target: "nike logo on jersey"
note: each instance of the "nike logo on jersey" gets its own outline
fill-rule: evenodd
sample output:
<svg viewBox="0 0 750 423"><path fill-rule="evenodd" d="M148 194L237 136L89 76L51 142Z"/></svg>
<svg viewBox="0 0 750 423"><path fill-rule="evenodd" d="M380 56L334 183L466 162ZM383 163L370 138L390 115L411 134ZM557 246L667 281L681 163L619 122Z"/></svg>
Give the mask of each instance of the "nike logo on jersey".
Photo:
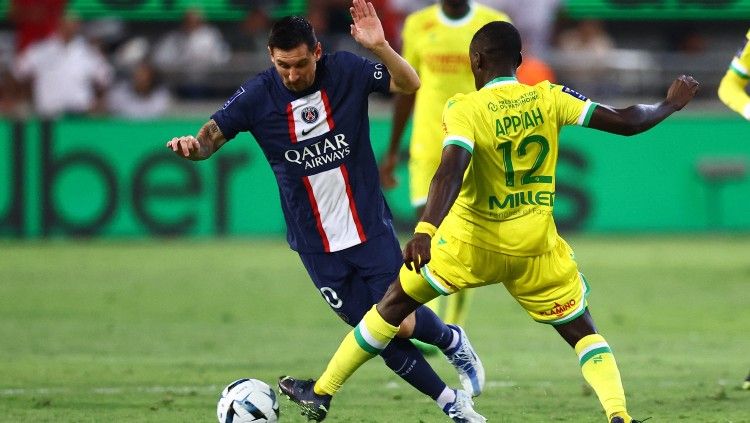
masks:
<svg viewBox="0 0 750 423"><path fill-rule="evenodd" d="M308 129L302 129L301 131L301 135L304 136L308 135L311 132L316 128L314 127L312 127Z"/></svg>

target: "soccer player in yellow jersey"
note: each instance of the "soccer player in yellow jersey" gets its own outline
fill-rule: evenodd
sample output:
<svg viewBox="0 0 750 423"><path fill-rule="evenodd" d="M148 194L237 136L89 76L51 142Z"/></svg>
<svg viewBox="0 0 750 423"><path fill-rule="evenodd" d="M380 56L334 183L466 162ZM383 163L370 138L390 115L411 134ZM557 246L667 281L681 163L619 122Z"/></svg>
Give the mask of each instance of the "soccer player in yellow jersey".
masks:
<svg viewBox="0 0 750 423"><path fill-rule="evenodd" d="M728 107L741 115L746 119L750 120L750 97L746 92L746 88L750 79L750 29L747 34L744 46L741 48L733 59L725 75L722 79L719 86L718 93L719 97ZM743 389L750 390L750 375L749 373L743 384Z"/></svg>
<svg viewBox="0 0 750 423"><path fill-rule="evenodd" d="M719 98L731 109L750 120L750 96L746 93L745 89L750 79L750 38L750 31L748 31L744 45L733 59L725 75L721 80L718 91Z"/></svg>
<svg viewBox="0 0 750 423"><path fill-rule="evenodd" d="M485 24L494 21L509 21L508 15L469 0L441 0L440 2L417 11L407 17L402 34L403 44L402 55L419 74L422 84L416 94L396 95L395 100L389 148L381 163L381 182L386 189L396 186L394 171L399 159L399 145L407 122L413 108L413 121L409 149L409 184L411 205L415 207L417 219L423 213L430 183L440 161L443 135L439 124L444 104L454 94L474 91L474 83L466 51L474 33ZM438 298L428 304L447 323L464 325L471 291L463 291L442 301Z"/></svg>
<svg viewBox="0 0 750 423"><path fill-rule="evenodd" d="M404 267L383 298L346 337L319 379L305 389L289 390L282 386L282 391L296 402L312 410L324 401L326 405L348 377L394 337L401 321L420 305L439 295L448 295L463 289L501 283L534 320L551 325L575 351L583 376L597 394L609 423L637 423L628 413L619 371L608 343L596 330L586 299L588 284L579 272L570 247L557 233L552 213L555 201L555 173L560 128L565 125L579 125L622 135L633 135L648 130L688 103L695 95L699 84L690 76L680 76L671 85L664 100L651 106L641 104L619 109L595 103L569 88L544 82L531 86L518 83L514 75L521 61L521 40L514 26L505 22L492 22L481 28L472 39L469 50L471 65L478 91L454 96L446 103L443 116L444 137L442 159L431 184L425 211L404 251ZM472 416L453 419L462 422L485 422L484 418ZM284 385L300 386L302 382L287 378Z"/></svg>

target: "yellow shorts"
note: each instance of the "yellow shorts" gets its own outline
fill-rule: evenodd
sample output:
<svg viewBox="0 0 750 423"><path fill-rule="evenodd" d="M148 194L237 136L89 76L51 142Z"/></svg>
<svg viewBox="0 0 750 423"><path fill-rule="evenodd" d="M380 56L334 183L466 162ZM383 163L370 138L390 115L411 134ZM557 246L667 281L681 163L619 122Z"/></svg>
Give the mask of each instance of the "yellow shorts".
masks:
<svg viewBox="0 0 750 423"><path fill-rule="evenodd" d="M438 155L435 159L421 158L410 158L408 163L409 177L410 200L413 207L420 207L425 205L428 195L430 184L440 162L441 157Z"/></svg>
<svg viewBox="0 0 750 423"><path fill-rule="evenodd" d="M400 273L400 281L405 292L417 301L426 302L440 295L449 295L462 289L502 283L514 298L534 320L555 325L566 323L583 314L587 306L588 285L573 259L573 252L569 245L558 236L558 245L550 251L540 256L524 257L512 256L474 246L438 231L432 242L431 261L421 269L421 276L403 267Z"/></svg>

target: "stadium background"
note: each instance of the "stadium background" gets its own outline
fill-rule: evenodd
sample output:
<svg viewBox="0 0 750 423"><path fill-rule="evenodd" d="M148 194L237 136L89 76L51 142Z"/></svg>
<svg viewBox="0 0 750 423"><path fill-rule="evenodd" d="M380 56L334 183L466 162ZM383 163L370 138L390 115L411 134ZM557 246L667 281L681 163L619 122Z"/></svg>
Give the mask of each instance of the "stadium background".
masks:
<svg viewBox="0 0 750 423"><path fill-rule="evenodd" d="M250 135L242 134L209 161L195 164L173 157L162 145L172 136L193 133L241 82L269 64L264 45L267 23L280 15L328 10L327 31L319 31L325 49L355 49L342 27L337 2L209 0L70 0L66 8L83 18L83 31L112 61L118 79L128 79L128 66L119 66L123 46L138 38L153 47L163 35L177 29L186 10L199 7L210 25L219 29L232 52L225 63L200 81L200 92L183 89L187 74L183 69L162 69L161 77L173 100L169 108L153 119L131 120L102 111L86 116L40 117L7 81L16 59L14 45L16 25L9 13L11 0L0 1L0 109L0 339L0 421L209 421L213 403L223 384L243 375L271 381L282 372L315 375L345 329L318 299L296 256L283 243L284 226L272 173ZM742 45L750 18L750 0L566 0L556 8L549 45L540 55L555 71L558 81L614 107L659 100L676 74L691 73L703 84L697 98L684 110L650 132L627 139L570 127L562 132L556 218L594 284L594 313L618 354L632 402L662 420L750 422L750 396L736 388L747 370L747 283L750 279L749 124L719 103L715 90L735 51ZM502 292L477 298L468 326L490 366L491 393L477 402L495 422L600 421L595 399L584 389L564 346L544 329L532 326ZM368 391L354 382L338 402L331 421L363 421L361 407L380 409L386 421L441 421L430 405L404 387L376 363L359 378L388 393L368 404L356 395ZM587 51L567 51L559 45L561 35L587 21L600 21L613 46L599 56ZM378 155L385 149L390 127L390 97L371 98L372 143ZM401 185L386 194L401 230L408 234L411 220L405 159L398 171ZM392 4L386 22L396 45L399 12ZM514 344L513 350L494 346L498 337ZM281 407L294 422L293 410ZM309 346L297 352L296 342Z"/></svg>

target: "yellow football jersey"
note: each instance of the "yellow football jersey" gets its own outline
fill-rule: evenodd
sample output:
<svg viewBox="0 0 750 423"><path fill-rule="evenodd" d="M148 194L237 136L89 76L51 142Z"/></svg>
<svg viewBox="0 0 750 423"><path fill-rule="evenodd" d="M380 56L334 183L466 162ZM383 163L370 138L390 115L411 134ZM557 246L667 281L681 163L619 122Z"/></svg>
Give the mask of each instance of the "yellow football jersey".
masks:
<svg viewBox="0 0 750 423"><path fill-rule="evenodd" d="M750 31L747 32L745 46L739 51L732 61L729 68L720 83L718 93L720 98L729 108L742 115L747 119L750 119L750 98L746 93L745 88L750 78Z"/></svg>
<svg viewBox="0 0 750 423"><path fill-rule="evenodd" d="M403 57L418 71L421 81L421 86L416 95L413 117L412 134L410 144L410 155L414 158L430 158L439 164L443 135L439 125L443 106L448 98L457 93L465 93L475 91L474 80L471 72L468 52L470 42L476 31L487 23L498 20L510 21L507 15L470 1L470 12L463 18L454 21L446 16L438 4L424 8L407 16L403 31Z"/></svg>
<svg viewBox="0 0 750 423"><path fill-rule="evenodd" d="M521 84L514 78L501 78L492 81L480 90L469 94L458 94L447 101L443 114L444 146L457 145L471 152L472 158L464 177L462 187L457 199L440 228L467 243L509 255L532 256L543 254L556 246L557 233L552 214L555 200L555 177L560 128L565 125L587 126L594 109L597 105L572 89L545 81L533 86Z"/></svg>

